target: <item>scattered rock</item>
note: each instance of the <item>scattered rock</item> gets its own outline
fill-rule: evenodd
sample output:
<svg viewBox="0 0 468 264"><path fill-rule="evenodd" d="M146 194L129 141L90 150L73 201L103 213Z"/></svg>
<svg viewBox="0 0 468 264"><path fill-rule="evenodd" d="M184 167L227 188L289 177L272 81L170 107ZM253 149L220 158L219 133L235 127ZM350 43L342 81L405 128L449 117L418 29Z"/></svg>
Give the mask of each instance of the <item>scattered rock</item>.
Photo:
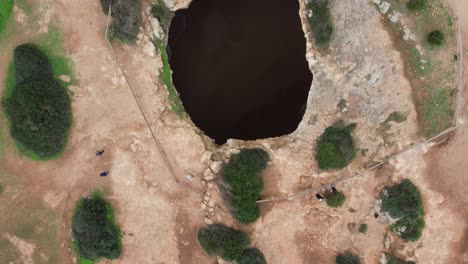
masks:
<svg viewBox="0 0 468 264"><path fill-rule="evenodd" d="M206 204L202 202L200 206L202 210L206 209L207 208Z"/></svg>
<svg viewBox="0 0 468 264"><path fill-rule="evenodd" d="M218 222L222 222L222 220L223 220L221 215L219 214L220 213L216 214L216 219Z"/></svg>
<svg viewBox="0 0 468 264"><path fill-rule="evenodd" d="M188 180L193 181L194 177L192 174L188 173L184 176L188 179Z"/></svg>
<svg viewBox="0 0 468 264"><path fill-rule="evenodd" d="M213 208L215 204L214 200L212 199L208 202L208 206L211 208Z"/></svg>
<svg viewBox="0 0 468 264"><path fill-rule="evenodd" d="M143 47L143 53L148 56L151 57L155 57L155 47L153 43L149 41L149 42L146 43Z"/></svg>
<svg viewBox="0 0 468 264"><path fill-rule="evenodd" d="M390 21L394 23L397 23L399 21L400 13L395 11L393 11L393 12L389 17Z"/></svg>
<svg viewBox="0 0 468 264"><path fill-rule="evenodd" d="M137 39L141 41L143 39L143 35L144 34L140 33L137 35Z"/></svg>
<svg viewBox="0 0 468 264"><path fill-rule="evenodd" d="M213 224L213 222L210 218L206 217L204 219L205 224L209 225Z"/></svg>
<svg viewBox="0 0 468 264"><path fill-rule="evenodd" d="M204 180L209 181L214 179L214 175L212 171L209 169L208 169L203 173L204 179Z"/></svg>
<svg viewBox="0 0 468 264"><path fill-rule="evenodd" d="M390 7L390 4L387 2L382 2L379 6L380 11L382 14L386 14L388 11Z"/></svg>

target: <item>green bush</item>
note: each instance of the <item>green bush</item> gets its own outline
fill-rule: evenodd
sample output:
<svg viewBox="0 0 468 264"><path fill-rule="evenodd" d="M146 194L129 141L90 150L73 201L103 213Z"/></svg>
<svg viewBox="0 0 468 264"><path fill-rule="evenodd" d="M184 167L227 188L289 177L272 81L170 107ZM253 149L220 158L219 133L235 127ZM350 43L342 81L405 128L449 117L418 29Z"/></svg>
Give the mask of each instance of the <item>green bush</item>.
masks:
<svg viewBox="0 0 468 264"><path fill-rule="evenodd" d="M318 163L320 169L340 169L346 167L351 161L354 157L356 152L353 139L351 134L355 127L355 125L349 125L343 128L333 126L326 128L325 132L321 135L319 139L317 144L316 155L316 159Z"/></svg>
<svg viewBox="0 0 468 264"><path fill-rule="evenodd" d="M75 249L79 257L90 260L97 260L102 257L110 259L117 259L121 254L121 234L120 230L114 221L114 213L111 205L97 193L90 197L80 199L77 204L72 220L72 233L74 241Z"/></svg>
<svg viewBox="0 0 468 264"><path fill-rule="evenodd" d="M47 159L55 156L63 150L66 144L68 133L72 123L71 116L71 106L70 99L66 90L61 86L59 82L53 79L53 75L52 68L46 56L35 46L31 44L25 44L16 48L14 54L14 73L16 86L3 98L3 102L7 116L10 122L10 131L12 136L18 145L27 150L31 151L41 159Z"/></svg>
<svg viewBox="0 0 468 264"><path fill-rule="evenodd" d="M327 47L331 39L331 36L333 32L333 26L331 12L330 12L328 0L316 0L308 2L306 6L307 10L312 10L312 16L307 18L313 36L315 40L316 45L323 47Z"/></svg>
<svg viewBox="0 0 468 264"><path fill-rule="evenodd" d="M415 262L411 261L405 261L401 259L396 257L396 256L389 254L385 254L387 261L386 263L389 264L416 264Z"/></svg>
<svg viewBox="0 0 468 264"><path fill-rule="evenodd" d="M417 12L421 11L425 9L427 5L427 0L409 0L407 6L410 11Z"/></svg>
<svg viewBox="0 0 468 264"><path fill-rule="evenodd" d="M365 224L361 224L359 227L358 231L361 233L365 234L367 232L368 226L368 225L364 223Z"/></svg>
<svg viewBox="0 0 468 264"><path fill-rule="evenodd" d="M336 264L359 264L359 257L356 255L349 253L344 253L346 254L341 254L336 256Z"/></svg>
<svg viewBox="0 0 468 264"><path fill-rule="evenodd" d="M227 227L220 225L214 224L207 227L198 231L198 240L201 246L207 254L212 255L216 255L227 261L233 261L239 258L248 246L250 242L248 235L243 232Z"/></svg>
<svg viewBox="0 0 468 264"><path fill-rule="evenodd" d="M261 149L242 149L238 155L233 155L228 163L223 168L222 175L223 181L227 184L224 189L226 199L230 205L233 215L240 223L247 224L254 222L260 216L260 212L256 202L259 197L264 185L261 173L266 166L268 159L267 153Z"/></svg>
<svg viewBox="0 0 468 264"><path fill-rule="evenodd" d="M402 238L407 241L412 241L416 240L421 236L424 225L424 219L423 221L424 211L420 193L410 180L404 179L401 183L393 186L384 188L384 190L381 194L382 200L382 210L389 213L394 218L400 218L392 227L392 231L396 231L403 226L407 228L403 232L399 232Z"/></svg>
<svg viewBox="0 0 468 264"><path fill-rule="evenodd" d="M245 250L242 254L236 261L237 264L265 264L267 263L263 254L259 249L255 248L250 248Z"/></svg>
<svg viewBox="0 0 468 264"><path fill-rule="evenodd" d="M437 30L433 30L435 31L431 31L427 36L427 40L431 45L438 46L442 45L444 42L444 35L441 31Z"/></svg>
<svg viewBox="0 0 468 264"><path fill-rule="evenodd" d="M13 8L14 2L13 0L4 0L0 1L0 35L2 34L13 12Z"/></svg>
<svg viewBox="0 0 468 264"><path fill-rule="evenodd" d="M157 18L160 23L161 26L165 33L167 33L169 29L171 20L172 18L172 13L170 9L166 6L163 0L158 0L157 4L154 4L151 9L151 13L154 18Z"/></svg>
<svg viewBox="0 0 468 264"><path fill-rule="evenodd" d="M111 5L112 13L113 20L109 32L111 36L121 40L129 41L133 41L136 39L141 23L141 13L140 15L141 4L140 0L101 0L101 5L102 11L107 15L108 13L109 5Z"/></svg>
<svg viewBox="0 0 468 264"><path fill-rule="evenodd" d="M335 208L341 207L344 203L345 199L345 197L342 193L338 192L334 192L336 193L331 193L325 194L326 201L328 206Z"/></svg>

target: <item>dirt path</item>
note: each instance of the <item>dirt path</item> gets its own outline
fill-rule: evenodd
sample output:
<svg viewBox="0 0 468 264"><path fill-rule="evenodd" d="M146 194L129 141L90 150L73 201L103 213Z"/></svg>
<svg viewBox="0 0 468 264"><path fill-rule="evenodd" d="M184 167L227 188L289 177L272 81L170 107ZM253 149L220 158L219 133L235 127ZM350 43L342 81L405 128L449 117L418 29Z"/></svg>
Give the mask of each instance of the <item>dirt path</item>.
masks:
<svg viewBox="0 0 468 264"><path fill-rule="evenodd" d="M464 96L461 102L461 110L459 118L460 126L450 140L445 144L433 147L427 155L426 160L427 164L430 164L427 171L429 180L432 188L437 191L443 194L446 200L445 204L459 214L461 218L465 220L464 232L460 234L460 239L452 243L452 252L451 263L468 263L468 186L468 163L465 161L468 156L468 75L468 56L465 55L464 62ZM454 0L453 4L460 18L463 41L463 48L465 54L468 50L468 2L463 0Z"/></svg>

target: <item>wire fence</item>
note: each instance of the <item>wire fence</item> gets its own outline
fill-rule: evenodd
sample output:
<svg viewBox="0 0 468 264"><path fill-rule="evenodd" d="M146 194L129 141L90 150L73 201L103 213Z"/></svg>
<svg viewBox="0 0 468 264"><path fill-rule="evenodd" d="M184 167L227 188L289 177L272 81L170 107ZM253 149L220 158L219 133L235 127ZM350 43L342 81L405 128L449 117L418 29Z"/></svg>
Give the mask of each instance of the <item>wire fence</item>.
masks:
<svg viewBox="0 0 468 264"><path fill-rule="evenodd" d="M287 195L267 198L259 200L256 203L265 203L279 201L290 201L295 199L312 193L316 193L330 188L346 181L363 176L387 163L391 160L411 150L433 141L455 131L459 125L459 119L460 109L463 87L463 47L460 20L452 4L451 0L446 0L453 14L454 20L456 21L457 33L457 49L458 55L458 84L455 102L455 108L452 126L427 139L415 144L409 146L388 156L382 161L354 174L329 183L303 190L299 192Z"/></svg>
<svg viewBox="0 0 468 264"><path fill-rule="evenodd" d="M156 135L139 100L131 83L112 45L108 37L109 28L110 24L111 11L111 4L109 7L107 23L105 33L105 38L113 57L121 72L125 80L135 102L144 120L154 142L166 168L168 172L173 179L176 185L197 194L203 194L203 191L197 189L192 186L187 185L182 183L177 177L170 163L167 158L167 156Z"/></svg>

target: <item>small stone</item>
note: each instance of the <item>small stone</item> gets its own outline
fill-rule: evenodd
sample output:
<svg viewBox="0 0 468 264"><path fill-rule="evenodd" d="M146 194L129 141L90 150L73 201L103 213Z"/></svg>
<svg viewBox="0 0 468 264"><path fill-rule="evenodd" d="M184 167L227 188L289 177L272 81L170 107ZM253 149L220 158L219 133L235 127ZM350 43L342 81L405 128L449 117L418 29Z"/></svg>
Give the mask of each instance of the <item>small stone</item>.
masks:
<svg viewBox="0 0 468 264"><path fill-rule="evenodd" d="M206 209L207 208L206 204L202 202L200 206L202 210Z"/></svg>
<svg viewBox="0 0 468 264"><path fill-rule="evenodd" d="M208 202L208 206L212 208L213 206L214 208L215 203L213 199L212 199Z"/></svg>
<svg viewBox="0 0 468 264"><path fill-rule="evenodd" d="M220 214L216 214L216 219L218 222L222 222L222 220L223 220L221 215Z"/></svg>
<svg viewBox="0 0 468 264"><path fill-rule="evenodd" d="M214 212L214 208L213 207L209 207L208 210L210 213L213 212Z"/></svg>
<svg viewBox="0 0 468 264"><path fill-rule="evenodd" d="M143 38L144 43L145 42L149 41L149 39L147 35L144 35Z"/></svg>
<svg viewBox="0 0 468 264"><path fill-rule="evenodd" d="M203 199L204 201L208 202L209 201L211 197L207 195L205 195Z"/></svg>
<svg viewBox="0 0 468 264"><path fill-rule="evenodd" d="M214 178L214 176L211 170L209 169L208 169L202 174L204 175L204 179L207 181L213 180Z"/></svg>
<svg viewBox="0 0 468 264"><path fill-rule="evenodd" d="M208 189L211 189L215 186L211 183L208 183L207 186Z"/></svg>
<svg viewBox="0 0 468 264"><path fill-rule="evenodd" d="M59 79L67 83L71 81L71 77L67 75L61 75L60 74Z"/></svg>
<svg viewBox="0 0 468 264"><path fill-rule="evenodd" d="M154 18L151 19L151 24L153 32L153 35L158 39L162 40L164 37L164 32L162 28L158 19Z"/></svg>
<svg viewBox="0 0 468 264"><path fill-rule="evenodd" d="M240 150L238 149L230 149L230 151L229 149L230 153L235 154L239 154L240 152Z"/></svg>
<svg viewBox="0 0 468 264"><path fill-rule="evenodd" d="M141 33L140 32L137 36L138 41L139 40L142 40L143 38L143 34Z"/></svg>
<svg viewBox="0 0 468 264"><path fill-rule="evenodd" d="M204 219L205 224L209 225L213 224L213 222L210 218L206 217Z"/></svg>

